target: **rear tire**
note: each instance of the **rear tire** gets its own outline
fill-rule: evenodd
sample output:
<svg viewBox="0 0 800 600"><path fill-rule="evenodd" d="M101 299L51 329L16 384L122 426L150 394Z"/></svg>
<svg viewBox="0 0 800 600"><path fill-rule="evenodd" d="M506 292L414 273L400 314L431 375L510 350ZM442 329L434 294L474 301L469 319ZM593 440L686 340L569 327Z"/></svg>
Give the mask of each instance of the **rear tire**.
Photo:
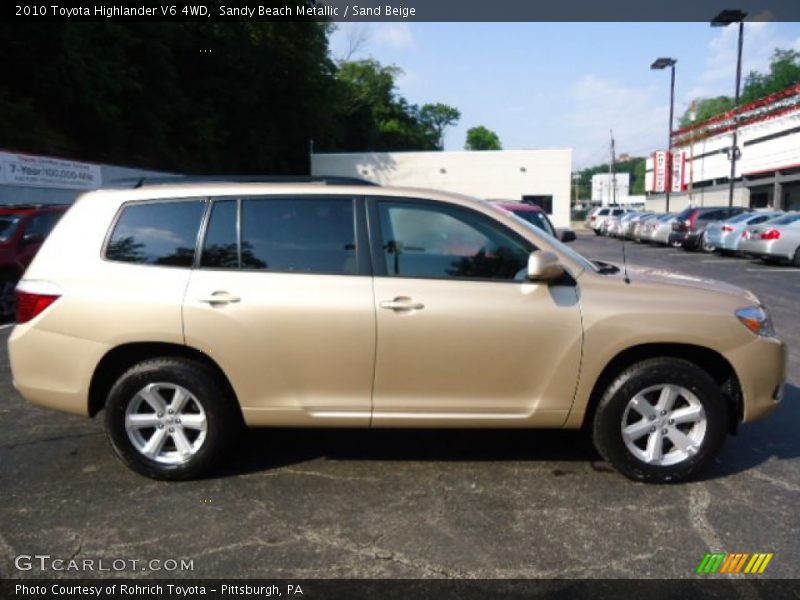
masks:
<svg viewBox="0 0 800 600"><path fill-rule="evenodd" d="M593 441L598 452L620 472L632 480L652 483L678 482L687 479L706 467L719 453L727 432L728 410L720 388L707 372L687 360L672 358L655 358L642 361L627 368L614 379L605 391L597 407L592 425Z"/></svg>
<svg viewBox="0 0 800 600"><path fill-rule="evenodd" d="M800 245L795 251L792 263L794 267L800 268Z"/></svg>
<svg viewBox="0 0 800 600"><path fill-rule="evenodd" d="M201 363L181 358L159 358L144 361L134 366L121 375L109 392L106 408L106 433L113 450L124 463L136 472L154 479L179 480L196 478L206 474L218 465L233 445L242 426L241 412L236 401L209 368Z"/></svg>

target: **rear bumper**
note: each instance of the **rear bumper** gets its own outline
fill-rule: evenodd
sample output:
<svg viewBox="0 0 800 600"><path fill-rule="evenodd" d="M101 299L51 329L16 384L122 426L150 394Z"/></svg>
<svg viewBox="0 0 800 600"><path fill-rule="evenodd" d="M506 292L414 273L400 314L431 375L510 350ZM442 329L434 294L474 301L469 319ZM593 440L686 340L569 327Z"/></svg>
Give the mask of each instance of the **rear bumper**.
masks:
<svg viewBox="0 0 800 600"><path fill-rule="evenodd" d="M31 403L81 415L89 415L88 399L91 376L100 360L109 349L106 345L87 340L46 331L24 324L15 327L8 341L9 356L14 386L23 397Z"/></svg>
<svg viewBox="0 0 800 600"><path fill-rule="evenodd" d="M668 241L669 244L681 243L682 244L687 234L686 232L676 231L669 232Z"/></svg>

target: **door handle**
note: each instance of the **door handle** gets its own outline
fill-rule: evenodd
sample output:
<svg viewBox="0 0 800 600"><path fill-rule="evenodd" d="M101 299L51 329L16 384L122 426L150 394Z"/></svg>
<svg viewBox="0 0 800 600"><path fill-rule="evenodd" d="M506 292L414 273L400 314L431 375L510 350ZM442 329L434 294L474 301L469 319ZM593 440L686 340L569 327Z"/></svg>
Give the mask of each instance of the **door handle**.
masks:
<svg viewBox="0 0 800 600"><path fill-rule="evenodd" d="M384 309L388 309L396 311L402 311L421 310L426 306L422 303L413 301L411 298L405 297L397 297L390 301L384 301L380 302L380 307Z"/></svg>
<svg viewBox="0 0 800 600"><path fill-rule="evenodd" d="M222 305L232 303L238 303L242 299L225 291L215 291L208 297L198 299L199 302L206 303L213 305Z"/></svg>

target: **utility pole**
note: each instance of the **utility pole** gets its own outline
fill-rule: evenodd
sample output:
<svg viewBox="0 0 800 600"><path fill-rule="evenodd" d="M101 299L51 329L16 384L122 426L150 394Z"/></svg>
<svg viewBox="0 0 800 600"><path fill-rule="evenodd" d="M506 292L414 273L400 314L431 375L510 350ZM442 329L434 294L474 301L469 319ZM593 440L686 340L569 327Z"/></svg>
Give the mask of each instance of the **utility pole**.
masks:
<svg viewBox="0 0 800 600"><path fill-rule="evenodd" d="M611 204L614 205L616 204L616 194L617 190L615 170L615 143L613 135L613 130L610 130L611 140L610 146L611 154L611 162L609 166L610 179L611 193Z"/></svg>

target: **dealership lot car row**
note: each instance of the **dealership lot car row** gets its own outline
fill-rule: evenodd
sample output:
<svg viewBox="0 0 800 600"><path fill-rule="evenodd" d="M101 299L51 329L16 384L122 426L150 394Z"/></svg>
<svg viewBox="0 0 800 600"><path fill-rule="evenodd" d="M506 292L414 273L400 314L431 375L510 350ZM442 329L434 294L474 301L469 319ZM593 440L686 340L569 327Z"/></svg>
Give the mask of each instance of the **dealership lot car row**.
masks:
<svg viewBox="0 0 800 600"><path fill-rule="evenodd" d="M784 263L800 268L800 211L783 212L771 209L751 210L740 207L689 207L678 214L630 211L623 208L594 208L587 217L585 225L596 234L643 242L657 243L682 248L689 251L717 252L730 256L756 257L768 263Z"/></svg>
<svg viewBox="0 0 800 600"><path fill-rule="evenodd" d="M519 215L524 210L438 192L350 185L228 183L152 185L90 193L81 198L59 222L18 285L18 322L8 342L16 389L34 403L89 416L104 411L107 435L114 451L131 469L158 479L198 477L212 470L233 447L240 426L586 428L600 454L631 479L658 482L682 480L708 465L719 452L727 432L770 413L782 399L787 347L775 337L769 315L754 294L733 286L658 271L589 261L563 244L537 215Z"/></svg>

